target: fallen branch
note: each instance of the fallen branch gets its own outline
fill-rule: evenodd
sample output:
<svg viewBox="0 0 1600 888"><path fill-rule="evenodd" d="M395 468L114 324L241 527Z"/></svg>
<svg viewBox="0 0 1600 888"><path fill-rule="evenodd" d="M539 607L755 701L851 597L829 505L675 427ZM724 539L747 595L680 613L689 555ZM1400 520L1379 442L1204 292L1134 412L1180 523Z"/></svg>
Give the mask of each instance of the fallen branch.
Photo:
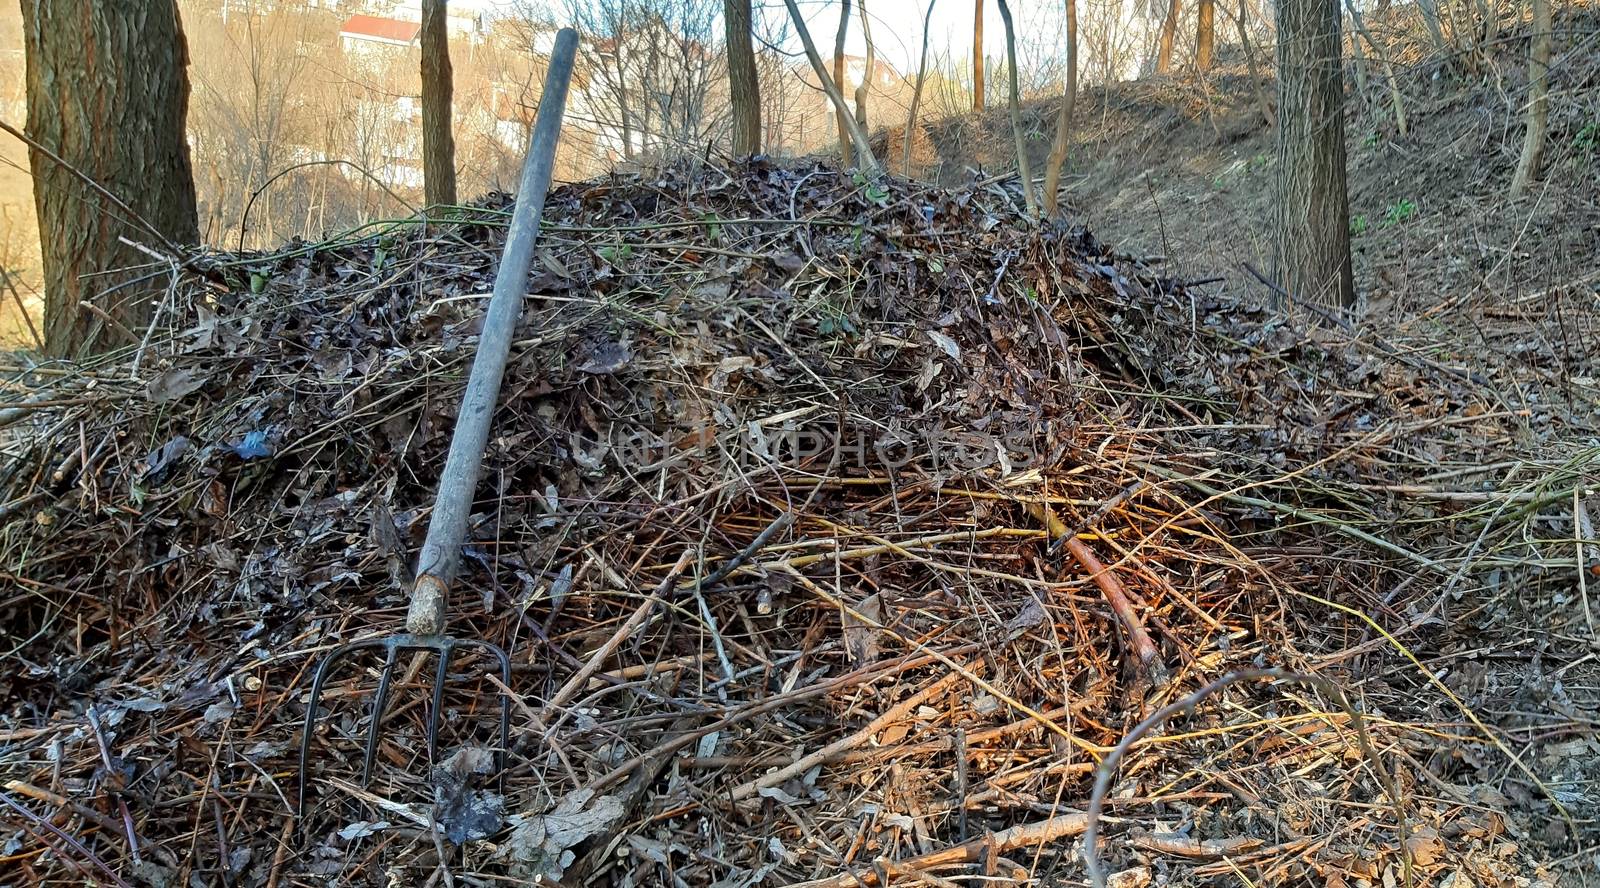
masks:
<svg viewBox="0 0 1600 888"><path fill-rule="evenodd" d="M1133 608L1119 580L1076 535L1072 533L1047 505L1040 503L1027 503L1024 508L1045 525L1050 536L1058 540L1089 574L1123 625L1129 637L1132 648L1147 678L1157 687L1165 686L1170 680L1170 675L1142 622Z"/></svg>

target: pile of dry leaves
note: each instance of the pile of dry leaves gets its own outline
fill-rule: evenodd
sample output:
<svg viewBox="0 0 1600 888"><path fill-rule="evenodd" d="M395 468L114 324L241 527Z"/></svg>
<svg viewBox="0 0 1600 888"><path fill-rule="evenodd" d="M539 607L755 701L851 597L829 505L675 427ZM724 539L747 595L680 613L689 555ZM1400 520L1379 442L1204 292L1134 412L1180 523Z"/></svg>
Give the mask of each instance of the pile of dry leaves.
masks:
<svg viewBox="0 0 1600 888"><path fill-rule="evenodd" d="M1317 673L1351 688L1355 709L1295 681L1239 681L1130 745L1111 782L1099 835L1116 884L1404 884L1498 885L1540 880L1495 790L1429 759L1442 747L1498 754L1460 711L1356 692L1351 669L1418 613L1411 595L1377 599L1413 573L1435 590L1455 565L1371 529L1394 516L1392 503L1351 481L1382 482L1458 395L1454 371L1349 347L1117 255L1080 229L1030 226L999 187L948 191L758 161L732 168L686 166L554 191L481 480L449 631L511 652L513 736L506 773L492 774L498 688L469 656L451 663L442 762L430 763L421 736L431 669L396 683L372 782L357 779L376 662L335 673L313 736L308 797L295 799L295 759L314 661L341 643L396 630L508 217L504 196L443 222L407 224L264 254L198 256L149 342L92 368L31 367L17 378L47 393L10 414L0 479L7 667L0 679L4 860L26 877L160 885L487 884L538 877L571 885L1012 884L1082 880L1084 815L1097 765L1143 718L1231 671L1267 666Z"/></svg>

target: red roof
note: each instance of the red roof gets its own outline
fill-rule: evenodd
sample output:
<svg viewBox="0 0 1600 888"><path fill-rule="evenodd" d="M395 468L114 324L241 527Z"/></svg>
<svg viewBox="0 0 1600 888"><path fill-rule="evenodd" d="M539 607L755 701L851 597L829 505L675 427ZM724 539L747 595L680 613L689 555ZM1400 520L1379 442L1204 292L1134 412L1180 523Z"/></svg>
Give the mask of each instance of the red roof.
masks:
<svg viewBox="0 0 1600 888"><path fill-rule="evenodd" d="M421 27L419 23L410 22L387 18L358 14L350 17L341 28L341 34L399 43L410 43L416 39Z"/></svg>

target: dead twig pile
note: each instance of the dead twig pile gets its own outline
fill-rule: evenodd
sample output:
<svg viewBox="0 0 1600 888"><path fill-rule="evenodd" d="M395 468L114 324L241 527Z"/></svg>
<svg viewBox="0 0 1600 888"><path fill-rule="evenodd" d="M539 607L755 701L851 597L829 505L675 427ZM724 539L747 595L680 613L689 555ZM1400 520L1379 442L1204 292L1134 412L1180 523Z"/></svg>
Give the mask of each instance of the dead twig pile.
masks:
<svg viewBox="0 0 1600 888"><path fill-rule="evenodd" d="M453 755L430 771L421 739L425 676L396 689L374 781L362 788L353 772L373 682L368 668L333 677L304 817L294 819L293 762L312 660L336 644L396 628L507 214L501 197L443 224L409 223L267 254L206 256L131 376L129 358L24 380L51 388L11 417L1 485L7 655L0 736L8 865L39 880L74 877L155 884L482 884L540 876L572 885L951 884L977 875L999 884L1081 878L1076 846L1096 765L1144 716L1239 668L1317 669L1315 653L1366 640L1362 615L1308 602L1365 602L1403 573L1448 574L1456 564L1380 535L1382 510L1349 479L1391 479L1392 457L1420 440L1400 391L1353 399L1416 368L1337 348L1117 256L1081 230L1029 227L1000 188L945 191L760 163L591 182L555 190L491 441L461 585L480 594L453 602L453 634L476 634L513 652L514 741L503 783L486 774L498 699L494 680L450 682L443 716ZM1193 717L1132 744L1114 777L1101 830L1119 884L1382 879L1452 869L1480 881L1517 872L1501 815L1415 763L1441 743L1482 744L1458 712L1426 727L1370 710L1359 743L1342 703L1290 685L1234 684ZM1434 399L1449 378L1410 375ZM1378 619L1403 623L1398 599Z"/></svg>

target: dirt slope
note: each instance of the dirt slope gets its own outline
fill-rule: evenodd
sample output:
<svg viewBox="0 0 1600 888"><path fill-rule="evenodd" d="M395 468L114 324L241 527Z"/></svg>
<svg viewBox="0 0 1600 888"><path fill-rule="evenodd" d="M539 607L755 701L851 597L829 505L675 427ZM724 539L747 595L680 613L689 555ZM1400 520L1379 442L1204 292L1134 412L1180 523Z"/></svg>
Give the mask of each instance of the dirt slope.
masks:
<svg viewBox="0 0 1600 888"><path fill-rule="evenodd" d="M1513 202L1504 196L1520 150L1526 86L1526 37L1516 32L1505 37L1475 74L1425 58L1399 71L1411 127L1403 137L1396 130L1387 83L1374 71L1364 92L1351 89L1346 124L1357 285L1372 307L1419 315L1445 301L1477 297L1512 297L1578 282L1595 283L1595 255L1600 254L1600 44L1600 10L1591 4L1565 4L1557 13L1546 177L1528 196ZM1241 57L1234 57L1212 78L1141 81L1088 90L1080 101L1065 183L1069 214L1132 255L1166 255L1174 275L1189 279L1225 276L1227 286L1258 287L1240 264L1266 269L1272 259L1269 232L1275 160L1273 130L1264 122ZM1002 110L930 123L916 143L912 173L949 183L1014 167L1008 121ZM1035 171L1041 169L1053 134L1055 98L1028 103L1023 117ZM880 136L898 167L900 133ZM1271 98L1275 84L1264 79L1260 89Z"/></svg>

